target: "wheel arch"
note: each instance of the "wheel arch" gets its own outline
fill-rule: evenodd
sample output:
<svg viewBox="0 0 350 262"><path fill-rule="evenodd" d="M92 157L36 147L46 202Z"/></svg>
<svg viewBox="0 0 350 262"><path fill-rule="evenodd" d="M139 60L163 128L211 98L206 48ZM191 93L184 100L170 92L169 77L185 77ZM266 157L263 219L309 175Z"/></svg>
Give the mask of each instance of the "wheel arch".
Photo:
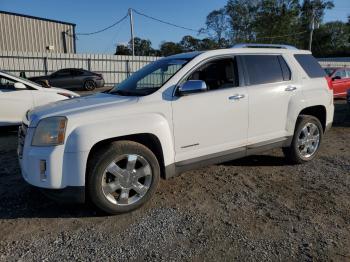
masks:
<svg viewBox="0 0 350 262"><path fill-rule="evenodd" d="M156 157L159 163L161 170L161 177L165 179L165 169L163 149L161 143L159 139L156 135L149 133L140 133L138 134L128 135L110 138L102 140L93 145L90 151L87 159L85 176L90 169L89 164L93 155L103 150L103 148L107 146L113 142L120 141L131 141L139 143L145 146L151 150Z"/></svg>
<svg viewBox="0 0 350 262"><path fill-rule="evenodd" d="M325 106L323 105L313 105L315 106L310 106L303 109L299 112L298 117L301 115L308 115L316 117L321 123L323 130L324 133L326 129L326 127L327 111Z"/></svg>

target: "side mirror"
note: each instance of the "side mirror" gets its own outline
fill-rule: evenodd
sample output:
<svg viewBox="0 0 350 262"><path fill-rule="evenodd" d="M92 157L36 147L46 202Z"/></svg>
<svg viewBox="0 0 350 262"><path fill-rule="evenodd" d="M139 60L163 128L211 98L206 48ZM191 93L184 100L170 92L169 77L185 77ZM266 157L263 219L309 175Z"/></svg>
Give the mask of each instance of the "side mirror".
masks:
<svg viewBox="0 0 350 262"><path fill-rule="evenodd" d="M26 89L26 87L23 83L17 82L14 84L15 89Z"/></svg>
<svg viewBox="0 0 350 262"><path fill-rule="evenodd" d="M340 80L342 78L339 76L334 76L336 77L332 77L332 81L336 80Z"/></svg>
<svg viewBox="0 0 350 262"><path fill-rule="evenodd" d="M201 80L188 80L179 87L178 92L180 96L183 96L191 94L196 93L207 91L207 86L205 82Z"/></svg>

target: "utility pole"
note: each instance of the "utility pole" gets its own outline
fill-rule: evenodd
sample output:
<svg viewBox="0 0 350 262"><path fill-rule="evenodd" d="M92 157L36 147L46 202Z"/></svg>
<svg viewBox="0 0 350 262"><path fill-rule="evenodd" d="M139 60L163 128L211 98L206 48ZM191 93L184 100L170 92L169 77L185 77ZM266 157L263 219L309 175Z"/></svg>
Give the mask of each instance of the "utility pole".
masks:
<svg viewBox="0 0 350 262"><path fill-rule="evenodd" d="M312 44L313 38L313 34L315 27L315 11L313 8L312 13L312 15L310 27L309 45L309 48L308 48L311 52L312 50Z"/></svg>
<svg viewBox="0 0 350 262"><path fill-rule="evenodd" d="M132 54L133 58L135 56L134 41L134 28L133 15L132 8L129 8L128 12L129 12L130 23L131 35L131 42L132 50Z"/></svg>

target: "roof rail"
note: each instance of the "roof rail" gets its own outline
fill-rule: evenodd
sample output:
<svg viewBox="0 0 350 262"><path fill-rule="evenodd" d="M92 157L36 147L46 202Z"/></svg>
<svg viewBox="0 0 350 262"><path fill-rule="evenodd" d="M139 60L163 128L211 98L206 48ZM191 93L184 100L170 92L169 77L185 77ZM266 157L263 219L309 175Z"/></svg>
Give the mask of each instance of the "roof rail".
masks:
<svg viewBox="0 0 350 262"><path fill-rule="evenodd" d="M245 43L241 43L233 46L233 48L271 48L286 49L297 50L297 48L293 46L289 45L271 44L255 44Z"/></svg>

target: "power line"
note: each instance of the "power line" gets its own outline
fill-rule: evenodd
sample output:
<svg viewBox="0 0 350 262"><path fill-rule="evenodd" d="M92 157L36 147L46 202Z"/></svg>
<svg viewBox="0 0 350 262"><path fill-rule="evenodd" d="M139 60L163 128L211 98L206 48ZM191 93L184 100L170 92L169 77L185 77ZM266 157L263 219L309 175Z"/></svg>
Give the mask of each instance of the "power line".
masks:
<svg viewBox="0 0 350 262"><path fill-rule="evenodd" d="M298 32L296 33L283 35L268 37L262 37L256 38L256 40L261 39L272 39L285 37L290 36L298 35L307 33L309 31L301 31L303 32Z"/></svg>
<svg viewBox="0 0 350 262"><path fill-rule="evenodd" d="M194 32L199 33L199 30L197 30L190 28L174 24L173 23L162 20L148 15L140 12L134 9L132 9L133 11L139 15L140 15L153 20L156 21L175 27L186 30Z"/></svg>
<svg viewBox="0 0 350 262"><path fill-rule="evenodd" d="M94 32L84 33L76 33L76 35L91 35L100 33L105 31L117 25L125 20L129 15L130 14L126 14L126 15L111 25L107 27L100 30Z"/></svg>

